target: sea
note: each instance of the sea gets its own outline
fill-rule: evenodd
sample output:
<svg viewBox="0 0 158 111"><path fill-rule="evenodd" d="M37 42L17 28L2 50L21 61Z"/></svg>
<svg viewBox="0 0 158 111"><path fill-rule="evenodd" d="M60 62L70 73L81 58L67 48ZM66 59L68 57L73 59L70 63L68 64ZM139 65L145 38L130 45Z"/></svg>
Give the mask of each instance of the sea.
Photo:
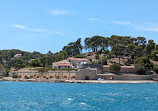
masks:
<svg viewBox="0 0 158 111"><path fill-rule="evenodd" d="M116 83L109 84L109 83L73 83L56 83L34 82L18 82L0 81L0 111L158 111L158 83L138 83L134 84Z"/></svg>

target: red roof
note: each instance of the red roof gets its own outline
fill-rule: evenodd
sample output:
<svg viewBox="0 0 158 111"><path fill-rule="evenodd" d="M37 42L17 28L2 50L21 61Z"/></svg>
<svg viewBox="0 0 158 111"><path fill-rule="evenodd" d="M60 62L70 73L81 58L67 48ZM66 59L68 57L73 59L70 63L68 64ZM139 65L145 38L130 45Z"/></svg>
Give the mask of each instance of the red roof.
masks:
<svg viewBox="0 0 158 111"><path fill-rule="evenodd" d="M75 60L84 61L88 61L88 59L84 58L72 58L74 57L70 58L70 57L67 59L71 60Z"/></svg>

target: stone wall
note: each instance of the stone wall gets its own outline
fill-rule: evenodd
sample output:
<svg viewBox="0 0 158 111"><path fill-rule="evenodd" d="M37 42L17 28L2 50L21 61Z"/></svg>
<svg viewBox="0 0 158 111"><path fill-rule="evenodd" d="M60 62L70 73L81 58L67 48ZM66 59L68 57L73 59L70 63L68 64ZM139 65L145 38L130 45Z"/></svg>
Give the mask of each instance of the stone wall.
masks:
<svg viewBox="0 0 158 111"><path fill-rule="evenodd" d="M125 74L129 74L136 73L135 68L134 70L134 66L121 66L120 73ZM104 65L103 68L104 73L110 73L109 66L110 65Z"/></svg>
<svg viewBox="0 0 158 111"><path fill-rule="evenodd" d="M97 80L98 78L97 73L97 69L92 68L88 68L86 69L79 69L76 73L76 80Z"/></svg>
<svg viewBox="0 0 158 111"><path fill-rule="evenodd" d="M76 77L76 71L63 71L57 70L59 71L51 71L45 72L31 71L21 71L23 72L17 71L15 72L18 76L19 79L38 79L36 80L40 79L44 80L45 79L67 79L67 80L71 79L75 79Z"/></svg>

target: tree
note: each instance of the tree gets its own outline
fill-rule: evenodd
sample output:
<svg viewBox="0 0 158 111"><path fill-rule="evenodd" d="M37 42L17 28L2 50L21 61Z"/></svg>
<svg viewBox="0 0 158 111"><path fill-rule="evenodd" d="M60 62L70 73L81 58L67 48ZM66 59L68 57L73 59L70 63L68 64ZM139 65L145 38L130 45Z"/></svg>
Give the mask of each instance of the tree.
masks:
<svg viewBox="0 0 158 111"><path fill-rule="evenodd" d="M152 50L151 55L152 60L157 61L158 61L158 50Z"/></svg>
<svg viewBox="0 0 158 111"><path fill-rule="evenodd" d="M135 59L134 63L136 71L140 74L144 74L148 71L150 71L153 67L153 63L150 62L149 58L145 57L139 57Z"/></svg>
<svg viewBox="0 0 158 111"><path fill-rule="evenodd" d="M97 63L104 65L107 65L107 59L108 58L104 57Z"/></svg>
<svg viewBox="0 0 158 111"><path fill-rule="evenodd" d="M109 70L113 73L119 74L121 68L120 64L112 64L111 66L110 64Z"/></svg>
<svg viewBox="0 0 158 111"><path fill-rule="evenodd" d="M135 57L139 57L143 56L144 52L143 53L143 48L139 46L136 46L133 51L134 58Z"/></svg>
<svg viewBox="0 0 158 111"><path fill-rule="evenodd" d="M24 68L27 64L25 61L20 58L16 58L15 63L15 68L18 69Z"/></svg>
<svg viewBox="0 0 158 111"><path fill-rule="evenodd" d="M134 43L139 46L144 46L146 43L146 38L144 37L137 37L137 41Z"/></svg>
<svg viewBox="0 0 158 111"><path fill-rule="evenodd" d="M4 76L5 74L5 69L1 63L0 65L0 76Z"/></svg>
<svg viewBox="0 0 158 111"><path fill-rule="evenodd" d="M81 44L81 38L80 38L75 42L71 42L66 46L64 46L62 50L66 52L67 52L68 55L70 55L74 56L82 53L83 46Z"/></svg>
<svg viewBox="0 0 158 111"><path fill-rule="evenodd" d="M155 45L154 40L149 40L147 46L146 47L147 55L151 56L149 55L151 55L151 51L155 48Z"/></svg>
<svg viewBox="0 0 158 111"><path fill-rule="evenodd" d="M128 44L127 48L127 52L131 53L132 52L133 52L136 46L137 45L132 44Z"/></svg>
<svg viewBox="0 0 158 111"><path fill-rule="evenodd" d="M30 62L30 66L35 67L41 67L42 65L41 61L39 60L41 59L35 59Z"/></svg>
<svg viewBox="0 0 158 111"><path fill-rule="evenodd" d="M50 51L48 51L47 55L51 55L54 54Z"/></svg>
<svg viewBox="0 0 158 111"><path fill-rule="evenodd" d="M99 55L97 53L95 56L96 61L97 60L99 60Z"/></svg>
<svg viewBox="0 0 158 111"><path fill-rule="evenodd" d="M113 45L111 52L116 55L117 58L119 55L119 63L120 65L120 61L121 55L123 55L125 51L125 46L123 45L115 45L114 47Z"/></svg>
<svg viewBox="0 0 158 111"><path fill-rule="evenodd" d="M157 74L158 74L158 65L154 65L153 67L153 71Z"/></svg>
<svg viewBox="0 0 158 111"><path fill-rule="evenodd" d="M85 46L84 46L86 50L88 49L94 51L92 52L96 52L101 49L105 49L106 48L108 44L107 39L108 41L107 37L106 40L104 37L100 36L94 36L90 38L86 38L84 42L85 42Z"/></svg>

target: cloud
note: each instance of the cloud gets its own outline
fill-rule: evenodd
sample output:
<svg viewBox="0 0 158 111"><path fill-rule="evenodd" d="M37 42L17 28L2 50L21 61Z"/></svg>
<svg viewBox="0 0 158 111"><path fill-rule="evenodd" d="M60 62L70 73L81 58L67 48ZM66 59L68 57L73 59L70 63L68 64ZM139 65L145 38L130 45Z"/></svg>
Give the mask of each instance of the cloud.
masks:
<svg viewBox="0 0 158 111"><path fill-rule="evenodd" d="M153 26L155 27L149 26L136 26L137 29L147 31L158 32L158 27Z"/></svg>
<svg viewBox="0 0 158 111"><path fill-rule="evenodd" d="M145 31L158 32L158 24L154 23L141 23L137 24L139 23L135 23L128 21L115 21L117 22L112 22L112 23L120 25L127 25L135 29Z"/></svg>
<svg viewBox="0 0 158 111"><path fill-rule="evenodd" d="M44 29L33 28L29 28L23 25L18 24L14 24L10 26L12 26L12 27L25 30L27 31L38 32L46 32L48 30Z"/></svg>
<svg viewBox="0 0 158 111"><path fill-rule="evenodd" d="M57 31L53 31L54 34L61 35L62 36L66 34L60 31L56 30Z"/></svg>
<svg viewBox="0 0 158 111"><path fill-rule="evenodd" d="M11 25L16 28L24 29L27 28L23 25L15 24Z"/></svg>
<svg viewBox="0 0 158 111"><path fill-rule="evenodd" d="M56 10L52 10L48 12L54 15L63 15L72 14L68 11L62 11Z"/></svg>
<svg viewBox="0 0 158 111"><path fill-rule="evenodd" d="M94 21L101 21L101 19L95 18L90 18L87 20Z"/></svg>
<svg viewBox="0 0 158 111"><path fill-rule="evenodd" d="M116 24L123 25L128 25L133 24L129 21L114 21L110 23Z"/></svg>
<svg viewBox="0 0 158 111"><path fill-rule="evenodd" d="M46 32L48 30L44 29L29 29L30 31L37 32Z"/></svg>

